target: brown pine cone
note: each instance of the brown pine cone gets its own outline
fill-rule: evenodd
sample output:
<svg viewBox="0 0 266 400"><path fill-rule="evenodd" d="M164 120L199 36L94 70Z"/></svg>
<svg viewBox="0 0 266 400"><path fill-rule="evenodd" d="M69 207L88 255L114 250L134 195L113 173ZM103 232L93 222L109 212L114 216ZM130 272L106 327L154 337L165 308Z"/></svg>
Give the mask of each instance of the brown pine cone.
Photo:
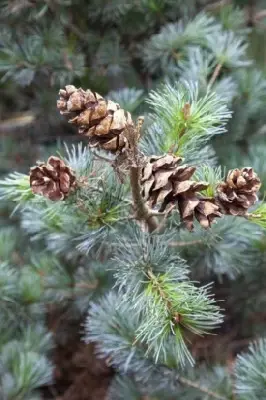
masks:
<svg viewBox="0 0 266 400"><path fill-rule="evenodd" d="M177 180L182 181L191 177L195 170L195 167L177 166L182 162L182 158L170 155L158 156L160 157L153 156L149 158L142 170L142 177L141 181L143 189L143 196L146 201L148 201L151 207L158 205L160 205L160 211L164 211L168 203L170 203L173 197Z"/></svg>
<svg viewBox="0 0 266 400"><path fill-rule="evenodd" d="M236 169L229 171L226 181L219 184L217 188L216 201L219 206L224 214L237 215L244 216L247 212L248 208L252 206L257 200L257 193L261 185L260 179L251 167L247 167L240 170Z"/></svg>
<svg viewBox="0 0 266 400"><path fill-rule="evenodd" d="M119 104L106 100L98 94L89 90L84 91L82 88L77 89L75 86L69 85L59 91L60 98L57 102L57 106L61 114L69 115L72 117L69 122L79 127L78 132L88 138L90 147L98 147L113 152L119 151L125 147L129 147L128 136L129 132L128 128L134 126L131 118L131 114L120 108Z"/></svg>
<svg viewBox="0 0 266 400"><path fill-rule="evenodd" d="M195 167L184 165L180 166L182 159L171 155L167 155L159 157L150 157L142 171L142 178L141 182L143 190L142 195L152 208L158 205L159 211L164 211L169 204L177 204L181 218L187 229L192 230L194 217L196 217L200 224L205 228L209 227L215 218L221 216L218 206L214 204L214 200L201 197L198 192L207 188L208 184L205 182L197 182L190 180L195 171Z"/></svg>
<svg viewBox="0 0 266 400"><path fill-rule="evenodd" d="M215 204L215 200L211 198L202 198L197 194L193 193L193 191L185 194L180 198L178 203L181 217L187 229L191 231L194 227L193 221L195 217L204 229L210 228L215 219L223 216L219 209L219 206ZM201 188L197 190L202 190Z"/></svg>
<svg viewBox="0 0 266 400"><path fill-rule="evenodd" d="M56 201L65 199L76 184L76 179L74 174L71 168L65 165L63 161L56 157L52 156L48 159L47 164L44 163L30 169L30 185L33 193L41 195L51 200Z"/></svg>

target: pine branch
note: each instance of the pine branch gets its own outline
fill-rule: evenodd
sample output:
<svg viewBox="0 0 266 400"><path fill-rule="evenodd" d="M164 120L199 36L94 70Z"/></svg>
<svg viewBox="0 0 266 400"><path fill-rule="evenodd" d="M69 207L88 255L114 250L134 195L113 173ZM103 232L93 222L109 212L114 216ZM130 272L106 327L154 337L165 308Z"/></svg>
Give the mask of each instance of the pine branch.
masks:
<svg viewBox="0 0 266 400"><path fill-rule="evenodd" d="M38 319L45 316L37 301L67 305L70 318L74 317L72 305L82 313L86 313L93 297L95 302L91 309L87 327L88 340L96 341L100 355L107 356L118 373L139 376L147 383L146 391L131 397L126 395L118 398L148 400L169 397L174 382L174 397L226 400L233 397L231 385L223 386L231 371L224 370L223 381L216 375L211 382L211 370L198 376L199 365L194 372L178 376L181 366L192 358L186 345L190 336L188 330L196 334L206 333L221 321L219 310L215 307L207 286L202 289L188 280L189 272L195 276L202 273L204 282L211 275L217 281L224 276L233 279L237 268L242 269L241 279L245 280L249 265L262 264L255 244L262 244L260 226L266 228L266 203L246 216L253 224L243 218L241 222L226 216L208 231L200 230L196 224L196 232L189 233L180 228L180 219L176 211L168 221L169 231L165 229L167 212L161 213L151 209L142 197L143 167L137 139L126 155L130 159L128 169L132 194L128 193L130 184L120 185L115 176L112 182L108 177L113 162L100 154L94 163L88 151L80 146L67 153L68 164L74 169L78 179L83 178L86 184L63 203L56 205L32 196L28 176L14 173L4 182L0 183L0 197L8 203L15 201L22 205L22 226L29 234L35 245L39 241L54 253L67 260L67 268L54 266L49 260L41 261L38 253L36 257L36 271L31 263L25 268L9 270L3 267L0 276L1 296L7 304L7 315L14 303L9 300L29 300L37 309ZM50 15L59 22L59 29L50 30L39 28L24 39L17 29L18 44L3 45L5 56L0 67L6 76L21 82L39 81L39 75L47 74L48 78L72 82L75 75L89 83L93 80L92 90L108 92L105 74L118 75L119 84L124 85L133 66L138 73L143 59L137 54L138 41L145 41L145 35L151 36L144 50L144 62L149 72L139 73L155 87L157 79L166 79L159 72L173 73L190 83L176 88L172 84L152 95L150 103L154 109L149 137L150 148L147 154L164 154L174 143L173 153L184 156L186 164L203 165L204 160L214 160L212 149L204 144L215 134L224 132L229 113L224 105L238 96L245 103L246 127L260 123L265 104L265 79L257 73L250 77L244 68L246 43L240 37L240 26L244 26L243 19L229 6L219 24L212 18L202 15L183 25L174 23L188 6L184 6L182 0L140 0L134 9L132 3L124 0L93 0L82 8L69 1L67 10L62 8L63 1L44 0L48 20L40 16L39 20L46 26ZM247 355L238 361L237 389L242 399L260 390L256 399L266 398L263 371L266 344L249 359ZM52 375L51 366L19 348L16 357L20 365L13 364L20 377L38 368L37 374L24 381L22 386L50 382L50 376L41 381L47 370ZM128 112L135 113L142 101L142 90L124 88L109 94L110 99ZM16 250L15 235L11 232L0 232L0 259L11 262ZM210 183L203 196L214 198L218 174L205 169L194 180L205 180ZM98 69L98 78L94 82L90 73L85 75L79 45L83 45L86 59L91 57L94 64L87 66L89 71ZM30 123L29 118L18 120L5 120L0 129ZM88 18L92 20L94 43L88 48L88 34L84 28ZM114 284L120 297L116 298L115 292L105 300L103 296ZM168 393L160 395L149 390L148 386L161 389ZM19 301L13 314L15 319L20 320ZM27 342L30 352L36 352L32 338ZM223 0L214 4L219 8L233 1ZM120 130L113 129L109 137L120 136ZM23 104L16 89L15 104ZM5 350L6 356L12 355L14 349L10 346ZM92 265L100 253L102 264ZM33 84L27 94L30 99L35 89ZM136 76L129 83L138 87ZM101 41L97 56L92 54ZM108 110L107 121L113 114L113 110ZM265 17L265 10L261 10L259 19ZM244 137L243 123L239 130ZM189 261L190 270L182 259ZM136 234L130 237L132 226ZM135 214L132 216L132 197ZM141 24L140 32L134 28ZM122 130L121 137L128 139ZM241 67L235 75L235 67ZM108 163L105 171L103 161ZM184 112L186 105L190 113ZM220 95L211 93L210 88ZM151 352L144 353L150 346ZM78 16L84 13L84 20Z"/></svg>
<svg viewBox="0 0 266 400"><path fill-rule="evenodd" d="M219 75L221 71L222 65L221 63L218 63L215 68L209 82L208 87L211 88Z"/></svg>
<svg viewBox="0 0 266 400"><path fill-rule="evenodd" d="M96 281L91 283L83 282L79 282L75 284L76 289L77 288L84 289L90 289L88 290L96 289L98 287L99 283L97 280Z"/></svg>
<svg viewBox="0 0 266 400"><path fill-rule="evenodd" d="M236 393L242 398L251 398L257 400L264 398L266 393L265 386L265 360L266 342L265 338L262 338L251 344L250 345L247 352L238 355L236 359L235 371L236 381Z"/></svg>
<svg viewBox="0 0 266 400"><path fill-rule="evenodd" d="M230 0L219 0L219 1L206 5L205 8L206 11L214 11L219 10L225 6L230 4L233 2Z"/></svg>
<svg viewBox="0 0 266 400"><path fill-rule="evenodd" d="M255 21L258 21L262 19L266 18L266 10L264 10L266 9L262 10L256 13L255 16Z"/></svg>
<svg viewBox="0 0 266 400"><path fill-rule="evenodd" d="M178 377L178 381L183 384L185 385L196 389L203 393L207 394L209 396L213 397L214 399L221 400L228 400L226 397L222 396L219 394L210 390L205 387L201 386L199 383L195 382L183 377Z"/></svg>
<svg viewBox="0 0 266 400"><path fill-rule="evenodd" d="M159 292L158 293L161 298L165 303L168 311L170 314L173 307L171 303L163 289L158 279L153 273L151 269L149 269L148 272L148 276L154 288L155 292Z"/></svg>
<svg viewBox="0 0 266 400"><path fill-rule="evenodd" d="M168 153L170 148L174 154L192 161L198 157L198 152L203 146L213 136L224 132L227 120L231 118L231 114L222 100L213 92L209 90L203 97L199 92L198 82L179 82L173 86L168 82L160 87L157 91L152 91L149 96L148 102L151 106L153 110L153 124L149 127L148 134L143 138L147 145L145 151L152 151L148 148L155 143L156 147L156 154ZM185 120L183 110L186 103L190 104L190 114Z"/></svg>
<svg viewBox="0 0 266 400"><path fill-rule="evenodd" d="M218 64L221 64L229 68L235 68L249 66L251 63L251 61L247 59L247 52L248 44L245 37L237 35L232 31L229 30L225 31L219 29L212 35L208 36L208 42L207 46L214 56Z"/></svg>
<svg viewBox="0 0 266 400"><path fill-rule="evenodd" d="M172 247L180 247L193 245L202 244L203 242L203 240L199 239L200 240L187 241L183 241L171 242L169 245Z"/></svg>
<svg viewBox="0 0 266 400"><path fill-rule="evenodd" d="M140 294L134 305L135 308L140 304L144 304L143 311L143 320L137 331L136 339L148 344L147 354L152 353L156 363L160 360L168 366L170 362L164 349L167 348L167 344L174 340L171 346L172 356L175 351L178 361L182 366L188 361L192 366L194 362L185 342L185 331L190 331L194 334L198 335L205 334L210 330L215 329L222 320L219 310L208 292L209 286L197 288L190 282L183 281L183 282L174 281L173 276L169 273L155 275L149 272L147 273L149 280L145 292Z"/></svg>
<svg viewBox="0 0 266 400"><path fill-rule="evenodd" d="M136 212L136 218L142 220L144 220L147 224L150 232L151 232L157 229L158 225L156 218L150 214L149 208L146 205L141 193L142 189L140 184L140 180L141 168L138 166L135 167L133 165L130 169L130 179L132 194L134 205Z"/></svg>
<svg viewBox="0 0 266 400"><path fill-rule="evenodd" d="M156 218L152 215L142 195L142 188L140 183L142 168L139 153L138 145L138 141L139 135L138 128L134 128L132 131L131 140L130 138L131 144L132 164L130 167L130 180L133 202L136 214L136 219L143 220L145 221L147 225L150 232L152 232L158 228L158 222Z"/></svg>

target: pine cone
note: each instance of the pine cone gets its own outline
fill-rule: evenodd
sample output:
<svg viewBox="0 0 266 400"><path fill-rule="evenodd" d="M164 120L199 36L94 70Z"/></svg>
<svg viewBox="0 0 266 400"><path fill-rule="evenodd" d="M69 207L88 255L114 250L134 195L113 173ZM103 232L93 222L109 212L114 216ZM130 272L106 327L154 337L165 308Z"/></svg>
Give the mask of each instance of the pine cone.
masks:
<svg viewBox="0 0 266 400"><path fill-rule="evenodd" d="M150 157L148 161L142 170L142 179L141 181L143 189L143 196L146 201L148 201L151 207L158 205L160 206L160 211L164 211L168 203L171 202L174 195L175 185L177 180L182 181L191 177L195 170L193 167L181 166L177 166L182 162L182 158L169 155L166 155L157 157L155 156Z"/></svg>
<svg viewBox="0 0 266 400"><path fill-rule="evenodd" d="M52 156L48 159L47 164L44 163L30 169L30 185L32 190L34 194L38 194L46 197L51 200L56 201L65 199L73 188L74 188L76 183L76 179L74 174L70 167L66 166L64 162L60 159L56 157Z"/></svg>
<svg viewBox="0 0 266 400"><path fill-rule="evenodd" d="M244 216L247 212L248 208L252 206L257 200L257 193L261 185L260 180L251 167L247 167L240 170L236 169L229 172L226 181L218 185L217 189L217 193L216 200L221 209L224 214L237 215Z"/></svg>
<svg viewBox="0 0 266 400"><path fill-rule="evenodd" d="M171 155L166 155L159 157L150 157L142 171L142 179L141 181L143 189L142 193L145 200L148 201L151 207L159 206L159 211L164 211L169 204L177 204L179 209L181 218L188 230L193 230L193 220L195 216L202 226L206 228L210 226L214 219L221 216L218 206L214 204L214 199L205 199L198 194L198 192L207 188L208 184L205 182L197 182L189 180L195 171L195 167L185 165L179 166L182 159Z"/></svg>
<svg viewBox="0 0 266 400"><path fill-rule="evenodd" d="M217 204L215 204L215 200L211 198L202 198L197 194L192 191L181 196L178 203L181 217L187 229L191 231L194 227L193 221L195 217L204 229L210 228L215 219L221 217L222 215ZM198 188L197 190L203 190ZM205 184L204 190L206 188ZM203 182L202 187L204 186Z"/></svg>
<svg viewBox="0 0 266 400"><path fill-rule="evenodd" d="M60 98L56 104L61 114L73 116L68 122L78 126L80 134L85 135L89 140L90 147L99 147L112 152L117 152L125 147L129 147L128 137L128 128L133 126L131 114L120 108L119 104L106 100L98 94L89 90L84 91L82 88L77 89L75 86L69 85L59 91Z"/></svg>

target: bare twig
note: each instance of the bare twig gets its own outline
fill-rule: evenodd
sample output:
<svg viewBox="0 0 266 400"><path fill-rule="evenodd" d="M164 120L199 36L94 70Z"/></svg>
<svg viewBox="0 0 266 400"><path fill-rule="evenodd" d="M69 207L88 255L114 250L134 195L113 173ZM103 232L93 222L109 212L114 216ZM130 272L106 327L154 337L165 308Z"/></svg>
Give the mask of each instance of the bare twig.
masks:
<svg viewBox="0 0 266 400"><path fill-rule="evenodd" d="M186 246L200 244L204 242L200 239L198 240L190 241L184 242L186 241L175 242L171 242L169 245L172 247L181 247Z"/></svg>
<svg viewBox="0 0 266 400"><path fill-rule="evenodd" d="M182 377L178 377L178 381L183 384L187 386L192 387L200 391L201 392L206 394L214 398L214 399L223 400L228 400L227 398L202 386L197 382L192 381L188 379Z"/></svg>
<svg viewBox="0 0 266 400"><path fill-rule="evenodd" d="M217 1L217 2L206 5L205 8L206 11L214 11L219 10L225 6L231 4L231 0L219 0L221 1Z"/></svg>
<svg viewBox="0 0 266 400"><path fill-rule="evenodd" d="M215 68L208 84L208 88L211 88L215 82L220 73L222 66L222 64L220 63L218 63Z"/></svg>
<svg viewBox="0 0 266 400"><path fill-rule="evenodd" d="M99 281L97 280L94 282L89 283L87 282L80 282L75 284L75 288L82 289L90 289L88 290L96 289L98 287L99 283Z"/></svg>
<svg viewBox="0 0 266 400"><path fill-rule="evenodd" d="M255 21L255 22L260 20L266 18L266 10L262 10L258 12L257 12L254 17Z"/></svg>
<svg viewBox="0 0 266 400"><path fill-rule="evenodd" d="M0 121L0 133L14 130L17 135L17 128L22 128L26 126L30 125L35 121L36 117L37 116L30 111L27 111L10 117L10 118Z"/></svg>

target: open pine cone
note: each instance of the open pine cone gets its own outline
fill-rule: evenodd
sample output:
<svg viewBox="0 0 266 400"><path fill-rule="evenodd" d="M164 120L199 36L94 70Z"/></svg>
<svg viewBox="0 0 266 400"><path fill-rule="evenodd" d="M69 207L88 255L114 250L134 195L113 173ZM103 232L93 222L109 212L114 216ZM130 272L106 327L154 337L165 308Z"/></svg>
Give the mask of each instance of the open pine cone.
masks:
<svg viewBox="0 0 266 400"><path fill-rule="evenodd" d="M47 164L44 163L30 169L30 185L32 190L34 194L38 194L46 197L51 200L56 201L65 199L73 188L74 188L76 183L76 179L74 174L70 167L66 166L64 162L57 157L52 156L48 159Z"/></svg>
<svg viewBox="0 0 266 400"><path fill-rule="evenodd" d="M87 90L85 91L81 88L77 89L75 86L69 85L59 91L60 98L57 102L57 106L61 114L69 115L72 117L69 122L78 126L79 133L88 137L90 147L98 147L113 152L119 151L125 147L129 147L128 135L133 124L130 113L120 108L119 104L113 102L105 99L97 93Z"/></svg>
<svg viewBox="0 0 266 400"><path fill-rule="evenodd" d="M200 197L200 195L192 190L185 193L181 196L178 202L181 217L187 229L191 231L194 227L193 221L195 217L204 229L210 228L215 219L221 217L222 215L217 204L215 204L215 200L211 198ZM204 190L199 188L198 188L198 190Z"/></svg>
<svg viewBox="0 0 266 400"><path fill-rule="evenodd" d="M180 180L189 179L195 170L193 167L178 167L182 160L182 158L169 155L165 155L157 157L155 156L150 157L148 161L142 170L142 180L141 180L143 191L143 196L146 201L148 201L151 207L159 205L160 211L164 211L168 203L170 203L174 194L174 183L178 174L180 175Z"/></svg>
<svg viewBox="0 0 266 400"><path fill-rule="evenodd" d="M244 216L247 212L248 208L252 206L257 200L257 193L261 185L260 180L251 167L247 167L240 170L236 169L229 171L226 181L219 184L217 188L217 192L216 201L219 206L224 214L237 215Z"/></svg>
<svg viewBox="0 0 266 400"><path fill-rule="evenodd" d="M208 184L205 182L198 182L190 180L195 171L195 167L184 165L179 165L183 159L170 155L167 155L159 157L151 156L142 171L142 178L141 182L143 190L142 195L152 208L158 205L159 211L163 211L171 204L177 204L178 206L181 218L187 229L192 230L194 217L198 220L201 225L205 228L209 227L215 218L220 216L219 207L215 204L213 199L206 199L200 196L199 192L207 188Z"/></svg>

